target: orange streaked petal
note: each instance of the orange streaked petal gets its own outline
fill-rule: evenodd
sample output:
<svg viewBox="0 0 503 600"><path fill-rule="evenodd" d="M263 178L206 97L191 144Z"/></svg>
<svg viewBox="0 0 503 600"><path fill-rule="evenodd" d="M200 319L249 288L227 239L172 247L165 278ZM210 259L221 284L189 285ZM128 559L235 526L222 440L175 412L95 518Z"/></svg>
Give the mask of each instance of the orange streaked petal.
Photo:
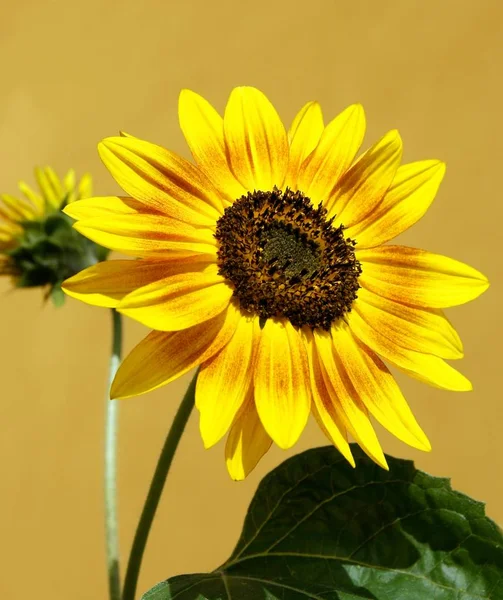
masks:
<svg viewBox="0 0 503 600"><path fill-rule="evenodd" d="M81 271L64 282L62 287L67 295L92 305L112 308L117 307L122 299L133 291L173 274L183 272L201 270L213 262L213 257L208 257L204 261L204 255L197 255L192 257L182 258L173 256L171 260L111 260L98 263Z"/></svg>
<svg viewBox="0 0 503 600"><path fill-rule="evenodd" d="M227 440L225 451L227 468L231 478L237 481L244 480L255 467L271 446L272 440L265 430L258 415L253 398L253 388L250 388L248 395L230 430Z"/></svg>
<svg viewBox="0 0 503 600"><path fill-rule="evenodd" d="M432 354L447 359L457 359L463 357L463 346L458 334L440 309L430 309L410 306L388 299L362 287L358 292L358 297L356 301L360 313L367 322L371 323L385 336L391 339L397 344L405 348L428 354Z"/></svg>
<svg viewBox="0 0 503 600"><path fill-rule="evenodd" d="M310 198L315 205L321 202L326 202L335 186L346 170L350 167L363 140L365 129L365 117L362 105L356 104L347 108L330 122L325 128L317 146L304 162L300 170L297 186L304 194Z"/></svg>
<svg viewBox="0 0 503 600"><path fill-rule="evenodd" d="M388 470L388 465L377 437L368 415L368 411L356 392L341 362L340 355L344 348L336 348L331 336L328 332L315 330L314 335L315 344L321 370L325 385L333 403L340 407L339 413L342 423L369 457L382 467Z"/></svg>
<svg viewBox="0 0 503 600"><path fill-rule="evenodd" d="M347 228L346 234L351 238L357 240L359 248L369 248L379 246L392 239L406 230L415 223L426 213L436 194L445 173L445 164L436 160L426 160L403 165L399 167L391 185L380 204L362 220L354 225Z"/></svg>
<svg viewBox="0 0 503 600"><path fill-rule="evenodd" d="M306 336L310 373L311 390L313 399L311 410L318 424L332 444L336 447L351 465L355 468L355 463L347 437L347 431L343 424L340 413L341 409L336 402L334 403L328 392L324 381L317 354L313 335L310 329L306 328L304 332Z"/></svg>
<svg viewBox="0 0 503 600"><path fill-rule="evenodd" d="M290 154L287 175L285 181L285 187L287 186L294 190L297 190L297 180L302 163L318 144L324 129L323 117L321 107L318 102L313 101L306 104L299 112L296 116L288 133L290 148Z"/></svg>
<svg viewBox="0 0 503 600"><path fill-rule="evenodd" d="M200 229L165 216L148 214L132 214L116 215L112 214L108 217L103 216L97 218L85 219L74 224L75 229L93 241L106 247L136 257L157 258L169 255L173 252L182 252L188 255L199 253L216 255L217 251L216 244L212 231L208 229ZM73 207L84 201L79 201L70 205Z"/></svg>
<svg viewBox="0 0 503 600"><path fill-rule="evenodd" d="M255 401L258 413L266 431L279 447L286 449L294 445L304 429L308 419L311 403L309 380L309 370L306 351L299 334L288 320L267 319L261 333L254 373Z"/></svg>
<svg viewBox="0 0 503 600"><path fill-rule="evenodd" d="M95 218L106 219L117 216L130 215L162 215L159 212L149 208L137 200L127 197L107 196L105 197L94 197L80 200L67 205L63 210L64 213L77 220L91 219Z"/></svg>
<svg viewBox="0 0 503 600"><path fill-rule="evenodd" d="M172 218L198 226L212 226L223 212L222 202L212 184L200 170L189 162L164 148L136 138L116 136L105 139L99 144L98 149L103 162L117 182L128 194L146 205Z"/></svg>
<svg viewBox="0 0 503 600"><path fill-rule="evenodd" d="M172 381L212 357L228 343L234 333L238 323L242 317L240 311L231 304L228 309L210 320L185 330L167 333L165 332L153 331L132 350L122 363L112 385L111 398L126 398L142 394L158 388Z"/></svg>
<svg viewBox="0 0 503 600"><path fill-rule="evenodd" d="M472 387L469 380L439 357L430 354L426 354L403 348L374 328L367 322L360 312L360 306L356 303L347 320L353 333L367 346L386 360L413 377L438 388L456 391L470 391Z"/></svg>
<svg viewBox="0 0 503 600"><path fill-rule="evenodd" d="M179 103L179 119L181 128L189 147L196 162L212 182L220 194L224 195L227 201L231 202L245 194L247 190L239 183L232 172L227 158L224 135L223 119L206 99L190 90L185 89L180 92Z"/></svg>
<svg viewBox="0 0 503 600"><path fill-rule="evenodd" d="M132 318L153 329L164 331L174 331L188 328L210 319L226 309L234 292L215 271L197 272L174 275L154 282L132 292L123 298L117 307L118 311Z"/></svg>
<svg viewBox="0 0 503 600"><path fill-rule="evenodd" d="M363 271L360 280L361 285L374 292L395 301L430 308L442 308L465 303L476 298L488 288L489 282L483 274L468 265L448 257L428 252L424 250L402 246L382 246L382 247L356 251L356 257L361 262Z"/></svg>
<svg viewBox="0 0 503 600"><path fill-rule="evenodd" d="M200 413L200 432L206 449L215 444L226 434L243 402L252 383L253 371L252 359L255 334L254 318L244 316L239 322L233 336L227 345L217 354L203 364L198 376L196 391L196 405Z"/></svg>
<svg viewBox="0 0 503 600"><path fill-rule="evenodd" d="M359 222L366 216L374 211L379 204L391 184L399 166L402 154L402 141L397 131L393 130L387 134L367 151L360 158L341 178L327 202L328 217L337 215L337 222L342 223L347 227Z"/></svg>
<svg viewBox="0 0 503 600"><path fill-rule="evenodd" d="M425 434L419 426L392 375L376 354L357 341L346 326L333 326L332 331L332 339L335 347L341 349L338 353L343 368L347 374L358 396L371 414L387 429L399 439L413 447L426 451L431 450L431 446Z"/></svg>
<svg viewBox="0 0 503 600"><path fill-rule="evenodd" d="M286 174L289 152L287 136L284 126L275 109L263 93L252 87L238 87L232 91L225 110L224 119L224 134L229 158L233 173L244 187L250 191L256 190L269 191L275 186L281 187Z"/></svg>

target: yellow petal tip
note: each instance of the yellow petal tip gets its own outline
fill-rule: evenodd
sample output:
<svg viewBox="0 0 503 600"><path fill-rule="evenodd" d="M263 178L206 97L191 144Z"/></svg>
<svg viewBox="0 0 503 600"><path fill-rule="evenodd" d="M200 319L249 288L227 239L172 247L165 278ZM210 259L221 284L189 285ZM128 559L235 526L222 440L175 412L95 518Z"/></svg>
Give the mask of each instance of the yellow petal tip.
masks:
<svg viewBox="0 0 503 600"><path fill-rule="evenodd" d="M424 452L431 452L432 448L431 444L429 440L423 432L421 431L422 436L417 433L414 436L415 444L408 443L413 447Z"/></svg>
<svg viewBox="0 0 503 600"><path fill-rule="evenodd" d="M293 443L289 443L288 441L281 439L275 439L273 438L276 445L282 450L287 450L293 446L295 444Z"/></svg>
<svg viewBox="0 0 503 600"><path fill-rule="evenodd" d="M232 461L228 460L226 463L227 469L230 476L233 481L242 481L246 479L246 474L242 466L238 465L234 465Z"/></svg>
<svg viewBox="0 0 503 600"><path fill-rule="evenodd" d="M201 414L199 426L200 433L205 451L209 449L218 443L227 431L226 430L222 432L220 428L216 428L214 423L208 424L208 420L203 419L202 414Z"/></svg>
<svg viewBox="0 0 503 600"><path fill-rule="evenodd" d="M132 139L132 136L117 136L112 136L105 138L100 142L98 144L98 152L103 159L103 154L106 154L108 152L114 153L114 146L120 145L124 145L124 142L128 139Z"/></svg>
<svg viewBox="0 0 503 600"><path fill-rule="evenodd" d="M372 455L368 454L377 465L386 470L389 471L389 467L385 456L383 452L381 451L382 452L372 454Z"/></svg>
<svg viewBox="0 0 503 600"><path fill-rule="evenodd" d="M78 202L74 202L70 204L67 204L62 210L62 212L74 219L75 219L79 218L78 217L74 215L78 215ZM75 223L73 225L75 228Z"/></svg>
<svg viewBox="0 0 503 600"><path fill-rule="evenodd" d="M487 277L483 276L483 278L481 281L481 287L483 287L483 289L481 293L483 293L490 287L490 283Z"/></svg>
<svg viewBox="0 0 503 600"><path fill-rule="evenodd" d="M362 115L363 117L365 113L364 109L363 104L360 103L356 103L350 106L351 112L351 113L356 114L357 114L361 117Z"/></svg>
<svg viewBox="0 0 503 600"><path fill-rule="evenodd" d="M196 94L193 90L186 88L182 88L180 91L179 97L181 100L182 96L187 96L196 95Z"/></svg>
<svg viewBox="0 0 503 600"><path fill-rule="evenodd" d="M115 383L115 379L111 386L110 393L110 399L113 400L121 400L127 398L132 396L128 395L123 389L121 392L121 386Z"/></svg>
<svg viewBox="0 0 503 600"><path fill-rule="evenodd" d="M395 145L402 146L402 139L398 129L393 129L389 131L388 131L382 139L381 142L384 145L394 144Z"/></svg>

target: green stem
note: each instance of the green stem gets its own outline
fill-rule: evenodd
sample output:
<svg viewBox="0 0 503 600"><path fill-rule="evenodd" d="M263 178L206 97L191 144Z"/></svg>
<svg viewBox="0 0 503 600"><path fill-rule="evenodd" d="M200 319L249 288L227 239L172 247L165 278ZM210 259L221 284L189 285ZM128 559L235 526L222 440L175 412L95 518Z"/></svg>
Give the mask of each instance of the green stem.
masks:
<svg viewBox="0 0 503 600"><path fill-rule="evenodd" d="M151 483L150 487L135 534L128 563L124 584L122 600L134 600L142 559L150 531L172 461L182 435L195 403L195 391L197 376L197 372L191 382L178 409L162 449Z"/></svg>
<svg viewBox="0 0 503 600"><path fill-rule="evenodd" d="M120 583L119 556L116 482L117 460L118 401L109 399L109 390L119 366L121 358L122 340L122 319L119 313L114 310L112 311L113 329L112 350L109 371L109 382L106 399L105 424L105 523L106 551L110 600L120 600L121 596Z"/></svg>

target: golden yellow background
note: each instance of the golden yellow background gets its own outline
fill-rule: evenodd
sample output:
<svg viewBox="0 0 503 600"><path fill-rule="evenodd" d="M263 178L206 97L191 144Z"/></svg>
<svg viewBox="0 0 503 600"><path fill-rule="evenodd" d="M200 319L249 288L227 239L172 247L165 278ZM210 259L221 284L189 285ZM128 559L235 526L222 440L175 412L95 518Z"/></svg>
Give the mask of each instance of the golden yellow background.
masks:
<svg viewBox="0 0 503 600"><path fill-rule="evenodd" d="M503 212L501 195L503 82L503 6L499 0L277 1L271 0L101 1L25 0L2 4L0 20L0 191L14 193L18 179L32 180L32 166L50 164L60 173L71 167L94 174L96 194L116 193L118 188L98 159L95 143L121 129L189 156L177 122L178 90L192 87L222 109L231 87L248 83L264 90L288 124L299 106L312 98L321 101L327 120L353 101L363 102L368 116L367 144L396 126L405 140L405 160L440 157L448 163L447 177L428 215L402 240L468 262L488 275L493 285L481 299L448 312L465 342L466 356L459 366L474 382L474 393L448 393L399 377L412 406L431 439L434 451L429 456L411 450L379 429L387 453L414 458L423 470L452 478L454 487L486 502L489 515L503 523L501 424L503 420L501 348L501 237ZM102 493L103 401L109 346L110 312L70 300L62 311L43 304L40 291L11 291L6 281L0 282L0 471L0 597L9 599L76 600L107 598L104 559ZM263 475L287 456L326 442L312 422L292 453L273 449L245 483L231 483L224 467L223 444L204 452L194 413L177 454L146 554L139 592L172 574L212 569L225 559L236 541L249 500ZM125 558L157 455L189 377L185 377L157 392L121 403L119 484L122 552ZM125 346L128 350L147 332L140 325L127 321Z"/></svg>

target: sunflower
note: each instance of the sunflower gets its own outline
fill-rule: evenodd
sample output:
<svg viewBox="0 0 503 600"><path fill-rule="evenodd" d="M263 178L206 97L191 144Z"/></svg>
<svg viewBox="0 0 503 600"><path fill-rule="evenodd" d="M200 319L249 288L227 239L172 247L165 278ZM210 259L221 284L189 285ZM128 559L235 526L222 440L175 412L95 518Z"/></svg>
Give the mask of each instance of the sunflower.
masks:
<svg viewBox="0 0 503 600"><path fill-rule="evenodd" d="M24 198L17 198L7 194L0 195L0 275L9 275L16 287L28 287L49 286L48 294L57 305L65 299L59 286L63 280L99 260L103 260L109 251L91 242L72 228L72 220L60 211L66 204L91 196L92 184L91 178L87 173L77 182L74 170L69 170L62 181L51 167L35 168L35 175L40 191L36 192L24 182L20 182L19 187Z"/></svg>
<svg viewBox="0 0 503 600"><path fill-rule="evenodd" d="M474 299L488 287L488 280L478 271L456 260L414 248L385 244L424 216L446 171L443 163L434 159L401 165L402 144L398 131L391 131L357 158L366 128L363 107L352 105L325 126L319 104L311 101L300 110L288 132L268 99L256 88L240 87L232 90L223 118L200 96L186 89L180 94L179 113L181 127L196 165L159 146L127 135L105 139L99 146L100 157L128 196L92 198L70 205L64 210L77 221L74 228L95 242L138 259L110 261L93 266L65 282L65 293L94 305L112 307L154 330L125 359L113 383L112 398L126 398L154 390L200 365L196 393L203 444L210 448L228 432L225 454L228 469L233 479L244 479L273 443L287 450L297 442L311 412L329 439L353 466L349 434L378 465L388 468L372 423L372 417L405 443L428 452L430 445L383 360L421 381L447 390L470 391L471 383L444 360L462 358L462 341L441 310Z"/></svg>

